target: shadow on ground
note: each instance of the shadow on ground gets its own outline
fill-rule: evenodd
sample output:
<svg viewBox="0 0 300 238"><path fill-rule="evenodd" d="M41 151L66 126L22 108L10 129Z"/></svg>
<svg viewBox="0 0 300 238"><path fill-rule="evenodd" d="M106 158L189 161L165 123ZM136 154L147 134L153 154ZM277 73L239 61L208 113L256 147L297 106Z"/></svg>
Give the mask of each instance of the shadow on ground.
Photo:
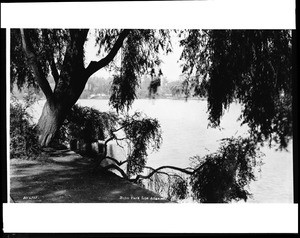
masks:
<svg viewBox="0 0 300 238"><path fill-rule="evenodd" d="M111 172L101 170L93 171L93 159L83 157L67 149L59 150L54 150L48 149L47 154L47 158L35 160L34 161L17 159L11 159L10 168L10 193L12 202L21 203L110 203L163 202L169 202L157 194L125 180Z"/></svg>

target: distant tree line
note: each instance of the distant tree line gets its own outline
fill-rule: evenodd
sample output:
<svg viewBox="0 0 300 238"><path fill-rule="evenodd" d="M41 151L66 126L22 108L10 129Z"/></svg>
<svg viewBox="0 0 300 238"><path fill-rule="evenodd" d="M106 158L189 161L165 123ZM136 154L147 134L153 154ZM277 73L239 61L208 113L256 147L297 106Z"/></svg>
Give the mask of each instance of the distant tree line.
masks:
<svg viewBox="0 0 300 238"><path fill-rule="evenodd" d="M152 79L148 76L141 77L141 82L140 86L137 90L137 98L141 99L148 98L176 98L174 99L184 98L189 96L193 96L192 90L187 88L187 81L182 77L176 80L168 81L165 76L160 79L160 84L156 91L154 95L149 95L149 87L151 83ZM96 99L98 95L101 98L108 98L111 91L111 87L113 79L112 77L99 77L95 76L90 78L83 91L81 95L80 99L88 99L94 96ZM16 98L21 99L25 96L29 94L34 95L37 100L44 99L44 96L41 90L32 86L24 87L19 90L16 84L12 84L12 93ZM51 88L54 88L54 81L52 76L48 77L49 82Z"/></svg>
<svg viewBox="0 0 300 238"><path fill-rule="evenodd" d="M185 88L186 81L182 78L173 81L169 81L164 77L158 79L160 82L158 87L156 91L151 95L149 88L151 84L154 80L149 76L145 76L140 79L141 81L140 85L137 90L137 98L141 99L148 98L183 98L187 96ZM83 99L88 99L88 98L100 96L100 98L108 98L111 92L111 87L113 80L112 76L107 78L94 76L90 78L80 98ZM192 96L189 92L189 96Z"/></svg>

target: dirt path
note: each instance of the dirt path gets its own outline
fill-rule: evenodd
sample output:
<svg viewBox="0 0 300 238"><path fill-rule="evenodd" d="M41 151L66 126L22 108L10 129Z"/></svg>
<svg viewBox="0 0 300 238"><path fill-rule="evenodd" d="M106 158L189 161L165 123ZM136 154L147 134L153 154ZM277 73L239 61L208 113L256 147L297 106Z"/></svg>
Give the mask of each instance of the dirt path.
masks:
<svg viewBox="0 0 300 238"><path fill-rule="evenodd" d="M69 150L52 150L47 151L47 158L39 159L34 161L15 159L11 159L10 168L10 193L12 202L21 203L103 203L107 203L158 202L169 202L157 194L125 180L111 172L103 171L92 172L92 160L81 156Z"/></svg>

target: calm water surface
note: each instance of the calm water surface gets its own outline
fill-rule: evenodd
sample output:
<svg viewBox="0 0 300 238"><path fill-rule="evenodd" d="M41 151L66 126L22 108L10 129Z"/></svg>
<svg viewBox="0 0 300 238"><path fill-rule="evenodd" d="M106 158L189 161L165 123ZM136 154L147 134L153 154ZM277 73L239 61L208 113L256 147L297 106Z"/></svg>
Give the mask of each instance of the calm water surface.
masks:
<svg viewBox="0 0 300 238"><path fill-rule="evenodd" d="M190 163L189 158L195 155L203 156L216 151L222 138L241 135L246 135L248 127L245 125L241 126L237 120L241 111L241 106L238 104L232 104L221 120L221 129L208 128L207 101L191 100L187 101L181 100L158 99L154 100L144 99L140 99L135 101L130 112L138 111L142 111L149 117L157 118L161 124L163 141L160 151L149 154L148 165L152 167L158 167L164 165L172 165L182 167L188 167ZM250 191L254 196L247 202L262 203L293 203L293 179L292 156L292 143L289 144L288 151L279 151L265 147L261 149L265 155L261 169L261 173L257 174L257 181L252 182L250 186ZM78 103L83 106L93 107L102 111L107 111L112 110L108 104L108 100L92 100L79 100ZM38 119L44 101L40 101L34 108L34 115Z"/></svg>

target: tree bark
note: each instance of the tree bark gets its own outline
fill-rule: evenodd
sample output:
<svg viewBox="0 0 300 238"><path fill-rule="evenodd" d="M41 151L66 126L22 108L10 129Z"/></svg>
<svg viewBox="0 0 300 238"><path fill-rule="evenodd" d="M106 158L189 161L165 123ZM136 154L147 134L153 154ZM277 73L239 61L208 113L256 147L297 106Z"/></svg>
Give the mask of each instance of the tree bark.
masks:
<svg viewBox="0 0 300 238"><path fill-rule="evenodd" d="M41 146L48 146L56 134L61 125L63 121L66 109L64 109L65 107L60 103L53 104L48 101L46 101L45 105L44 105L42 113L37 125L39 133L39 142Z"/></svg>

